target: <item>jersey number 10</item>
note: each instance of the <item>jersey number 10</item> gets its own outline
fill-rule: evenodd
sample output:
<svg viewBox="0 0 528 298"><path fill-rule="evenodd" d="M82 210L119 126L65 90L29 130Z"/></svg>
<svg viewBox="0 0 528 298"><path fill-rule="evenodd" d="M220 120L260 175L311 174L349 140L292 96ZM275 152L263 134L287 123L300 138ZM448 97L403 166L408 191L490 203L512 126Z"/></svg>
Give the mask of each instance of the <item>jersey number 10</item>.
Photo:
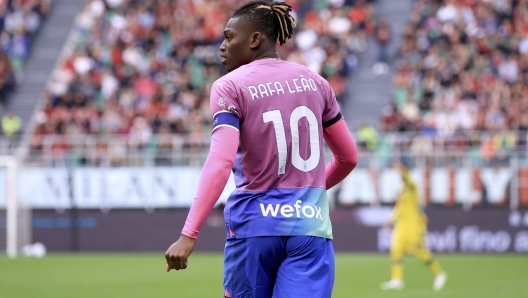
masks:
<svg viewBox="0 0 528 298"><path fill-rule="evenodd" d="M294 167L303 172L308 172L316 168L320 160L320 150L319 127L317 119L314 113L307 106L299 106L293 110L290 116L290 126L292 141L292 156L291 161ZM284 175L288 151L285 130L282 116L280 110L272 110L262 114L264 123L272 122L274 126L278 152L279 160L278 175ZM310 155L308 159L304 159L300 156L299 137L299 129L298 122L305 116L308 122L309 130Z"/></svg>

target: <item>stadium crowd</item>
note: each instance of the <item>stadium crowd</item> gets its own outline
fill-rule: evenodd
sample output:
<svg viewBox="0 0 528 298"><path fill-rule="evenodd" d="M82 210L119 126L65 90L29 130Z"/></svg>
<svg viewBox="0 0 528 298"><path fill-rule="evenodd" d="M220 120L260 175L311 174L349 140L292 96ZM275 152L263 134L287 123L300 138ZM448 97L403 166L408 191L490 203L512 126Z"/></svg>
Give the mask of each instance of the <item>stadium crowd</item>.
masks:
<svg viewBox="0 0 528 298"><path fill-rule="evenodd" d="M34 153L49 149L56 160L73 154L79 157L80 162L87 162L86 154L80 151L72 153L69 143L83 135L105 135L108 141L103 142L97 147L102 154L115 155L114 161L118 162L123 154L132 151L153 154L178 148L202 148L207 145L211 128L211 118L209 110L209 92L211 84L226 72L219 62L219 47L223 39L223 29L232 12L245 0L196 0L180 1L158 0L145 1L127 0L89 0L77 19L70 51L54 74L45 96L43 108L36 118L37 124L32 136L31 147ZM357 65L357 54L366 49L366 38L373 30L372 6L369 0L338 0L328 1L290 0L297 24L293 42L289 42L280 48L282 58L304 64L324 77L331 83L339 100L344 100L345 80ZM47 135L62 135L49 142L45 141Z"/></svg>
<svg viewBox="0 0 528 298"><path fill-rule="evenodd" d="M397 73L393 79L393 95L390 103L382 111L381 127L383 131L418 132L415 137L407 140L413 153L431 155L433 146L443 146L451 149L472 150L486 160L490 160L526 144L526 133L528 129L528 23L528 1L520 0L445 0L439 1L417 0L405 31L397 63Z"/></svg>
<svg viewBox="0 0 528 298"><path fill-rule="evenodd" d="M31 43L31 39L38 31L42 22L47 15L51 7L51 0L10 0L8 1L0 1L0 100L0 107L5 103L7 94L12 91L16 84L16 79L22 76L22 68L30 53Z"/></svg>

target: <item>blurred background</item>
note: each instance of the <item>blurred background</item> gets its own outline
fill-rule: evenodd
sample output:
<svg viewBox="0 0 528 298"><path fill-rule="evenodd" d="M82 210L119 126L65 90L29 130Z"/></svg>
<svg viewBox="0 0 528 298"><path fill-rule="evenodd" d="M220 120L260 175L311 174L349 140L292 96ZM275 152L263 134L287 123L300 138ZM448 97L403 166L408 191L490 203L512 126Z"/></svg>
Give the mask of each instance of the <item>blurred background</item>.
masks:
<svg viewBox="0 0 528 298"><path fill-rule="evenodd" d="M200 171L208 151L212 120L209 109L210 84L225 73L218 54L225 24L242 0L1 0L0 13L0 251L10 256L47 253L140 252L163 252L177 238L196 191ZM388 252L391 233L382 227L389 217L402 181L391 163L405 157L412 165L412 175L420 189L422 204L429 219L428 245L433 252L453 253L528 254L528 0L288 0L298 25L292 39L279 49L282 59L303 64L327 79L335 91L341 110L359 148L359 165L347 179L329 191L336 250L340 252ZM197 244L197 251L222 252L225 235L222 206L234 186L231 178L217 206L211 214ZM526 285L509 297L527 297ZM527 270L515 275L526 281ZM34 250L26 245L39 243Z"/></svg>

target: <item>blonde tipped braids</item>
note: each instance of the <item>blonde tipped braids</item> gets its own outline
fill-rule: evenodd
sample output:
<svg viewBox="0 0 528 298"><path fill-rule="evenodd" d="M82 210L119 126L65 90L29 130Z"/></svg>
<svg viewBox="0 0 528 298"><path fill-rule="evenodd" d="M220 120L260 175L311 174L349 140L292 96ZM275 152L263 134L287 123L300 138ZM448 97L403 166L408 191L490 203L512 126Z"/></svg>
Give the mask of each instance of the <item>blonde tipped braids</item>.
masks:
<svg viewBox="0 0 528 298"><path fill-rule="evenodd" d="M263 1L252 1L238 8L233 15L233 17L243 17L252 22L259 31L264 33L270 38L278 40L281 46L286 42L286 40L291 38L293 34L293 30L296 26L294 18L290 14L292 7L284 2L275 2L271 4Z"/></svg>

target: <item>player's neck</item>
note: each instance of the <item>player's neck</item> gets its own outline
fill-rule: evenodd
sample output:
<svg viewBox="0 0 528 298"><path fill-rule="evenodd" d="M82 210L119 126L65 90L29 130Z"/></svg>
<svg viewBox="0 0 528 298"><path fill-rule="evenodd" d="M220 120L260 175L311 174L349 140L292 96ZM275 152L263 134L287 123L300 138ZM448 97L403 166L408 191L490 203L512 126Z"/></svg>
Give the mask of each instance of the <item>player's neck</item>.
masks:
<svg viewBox="0 0 528 298"><path fill-rule="evenodd" d="M280 60L280 57L275 47L264 50L253 57L252 61L269 58L279 58Z"/></svg>

